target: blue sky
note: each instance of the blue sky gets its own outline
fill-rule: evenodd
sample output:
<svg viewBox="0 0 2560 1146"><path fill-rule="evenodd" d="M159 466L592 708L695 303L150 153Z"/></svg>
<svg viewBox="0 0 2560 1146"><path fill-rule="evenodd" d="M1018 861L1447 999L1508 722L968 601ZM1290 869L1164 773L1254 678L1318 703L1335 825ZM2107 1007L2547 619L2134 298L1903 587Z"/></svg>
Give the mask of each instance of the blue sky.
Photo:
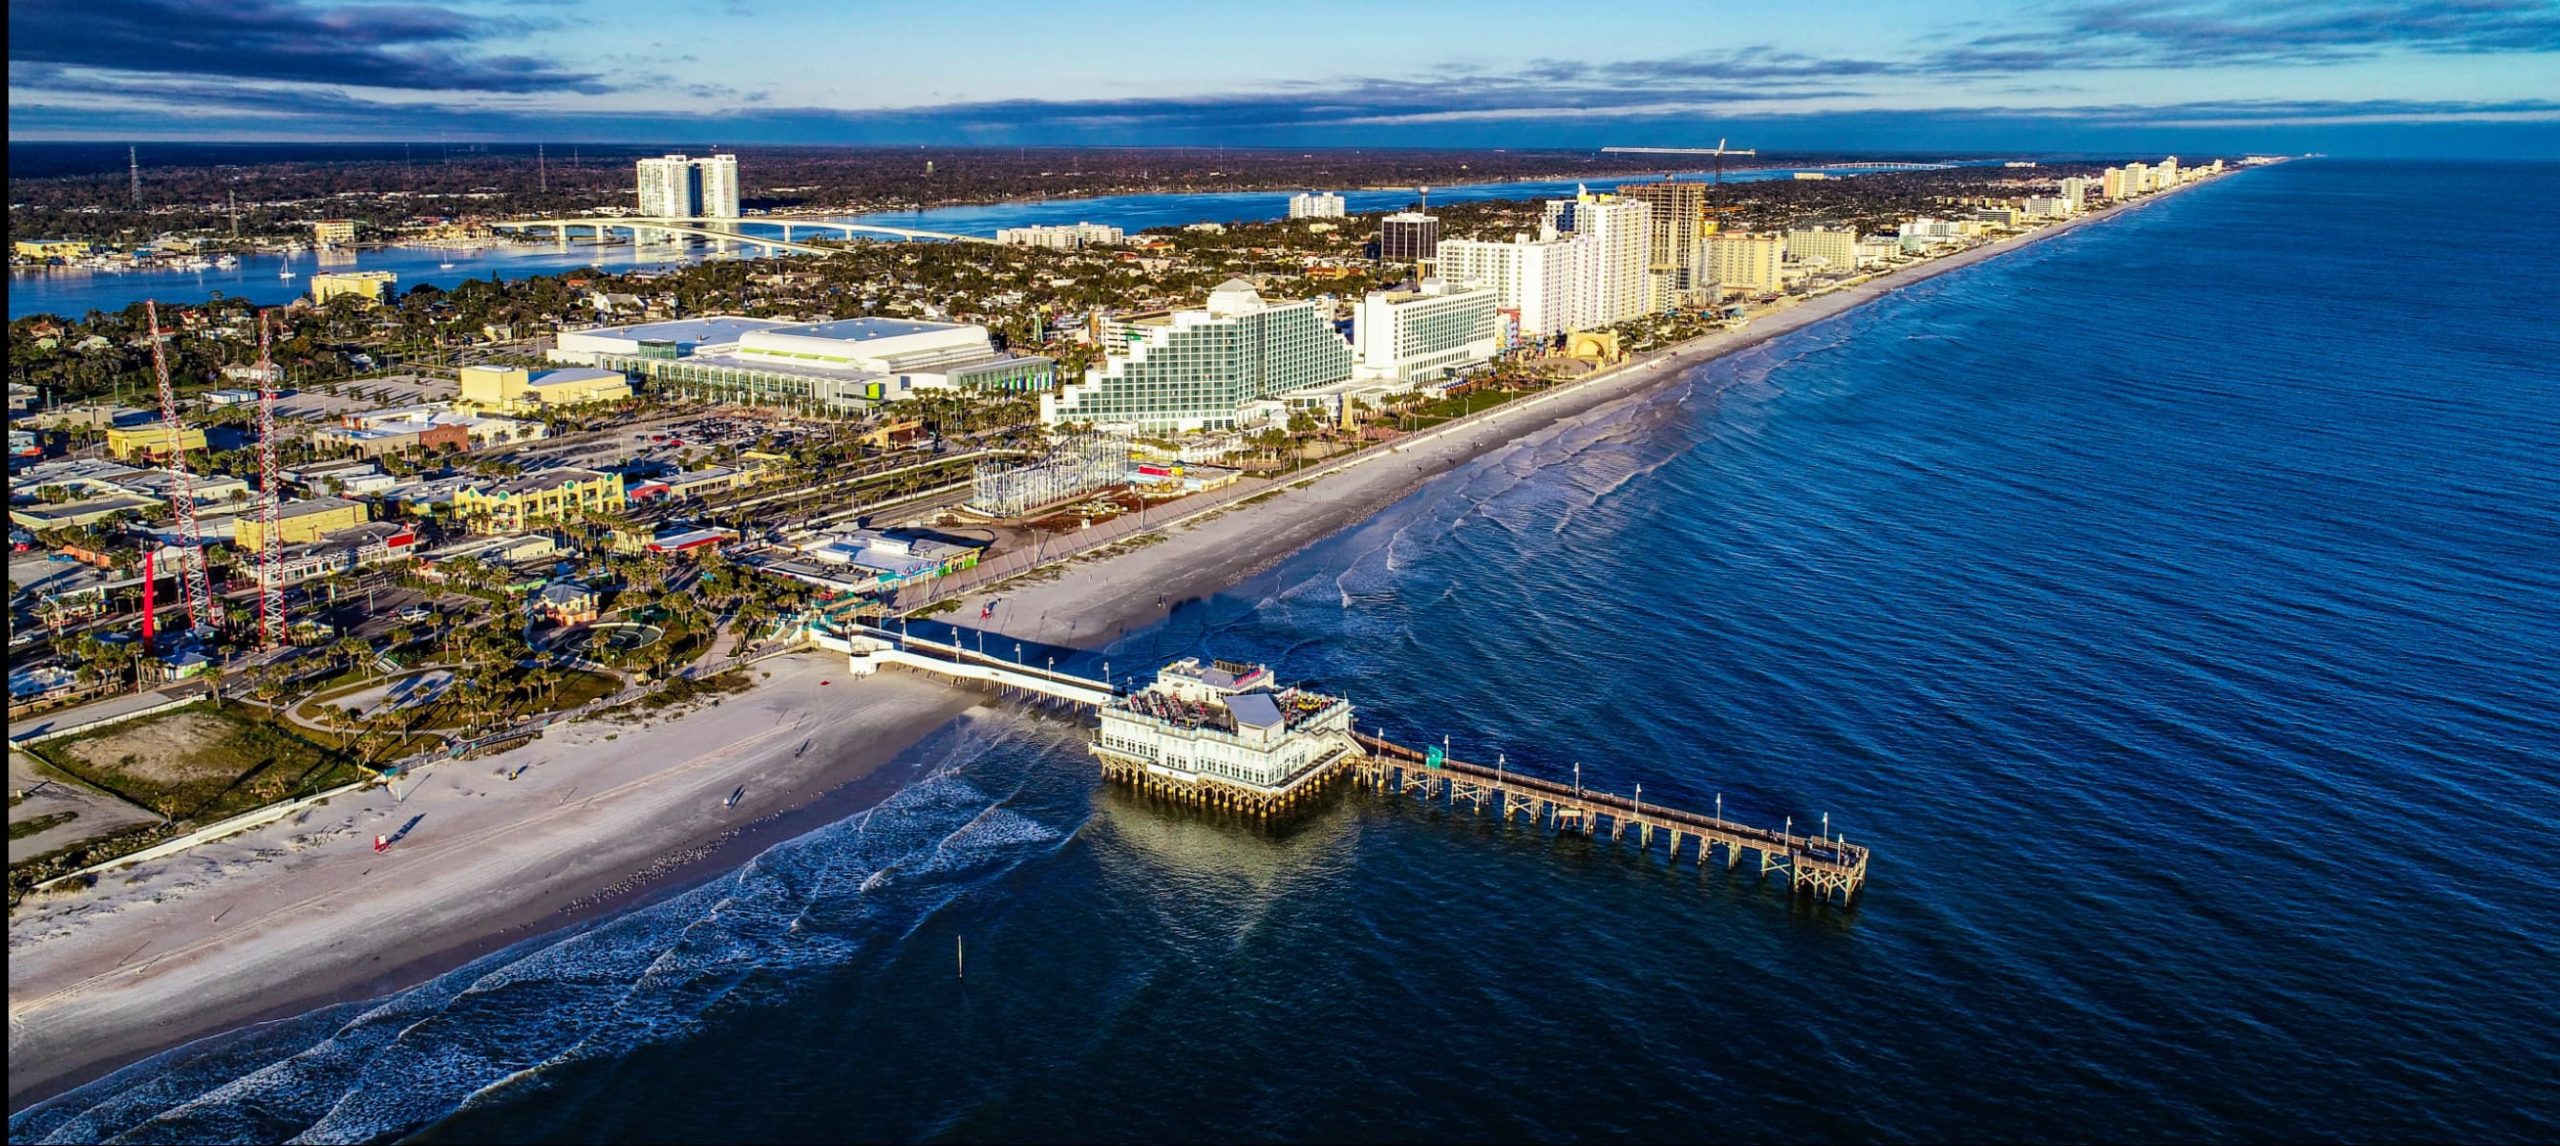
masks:
<svg viewBox="0 0 2560 1146"><path fill-rule="evenodd" d="M2327 151L2343 154L2560 156L2560 0L1959 0L1952 2L1561 3L1269 0L1248 5L1185 3L782 4L766 0L428 0L10 0L10 138L616 141L712 145L788 143L1521 146L1687 145L1722 137L1770 149L2033 151Z"/></svg>

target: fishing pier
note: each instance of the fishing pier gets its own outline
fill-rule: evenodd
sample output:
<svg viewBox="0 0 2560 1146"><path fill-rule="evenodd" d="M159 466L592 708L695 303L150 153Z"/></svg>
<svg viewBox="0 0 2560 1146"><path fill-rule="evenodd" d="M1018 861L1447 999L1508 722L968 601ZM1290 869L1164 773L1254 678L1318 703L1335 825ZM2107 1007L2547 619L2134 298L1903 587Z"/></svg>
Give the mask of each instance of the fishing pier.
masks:
<svg viewBox="0 0 2560 1146"><path fill-rule="evenodd" d="M1629 797L1523 775L1503 767L1486 767L1355 732L1352 737L1365 750L1346 764L1360 785L1377 793L1446 804L1470 803L1479 814L1491 808L1507 823L1515 820L1595 837L1604 831L1613 843L1631 838L1639 849L1649 850L1658 836L1667 844L1667 856L1677 863L1687 845L1701 867L1714 861L1715 849L1722 847L1727 870L1737 869L1745 852L1756 854L1761 876L1784 873L1794 891L1847 904L1861 891L1868 875L1869 849L1829 834L1827 823L1821 834L1794 834L1791 819L1780 829L1759 828L1724 819L1720 810L1709 816L1645 802L1638 793Z"/></svg>
<svg viewBox="0 0 2560 1146"><path fill-rule="evenodd" d="M1784 875L1792 892L1848 905L1862 892L1868 873L1870 850L1830 832L1827 814L1814 834L1794 832L1792 817L1776 830L1725 819L1720 804L1708 815L1644 801L1640 785L1632 796L1600 791L1566 783L1456 759L1439 747L1420 750L1356 731L1347 699L1279 685L1265 666L1188 658L1166 665L1153 684L1140 689L1032 665L968 646L956 633L945 642L858 625L842 635L820 635L817 644L847 652L852 674L863 677L888 666L997 687L1007 692L1096 711L1099 721L1091 746L1105 778L1144 794L1207 809L1265 819L1296 811L1342 780L1384 796L1494 811L1503 820L1626 843L1648 853L1659 839L1674 863L1690 857L1703 868L1721 856L1727 870L1738 870L1749 852L1761 876Z"/></svg>

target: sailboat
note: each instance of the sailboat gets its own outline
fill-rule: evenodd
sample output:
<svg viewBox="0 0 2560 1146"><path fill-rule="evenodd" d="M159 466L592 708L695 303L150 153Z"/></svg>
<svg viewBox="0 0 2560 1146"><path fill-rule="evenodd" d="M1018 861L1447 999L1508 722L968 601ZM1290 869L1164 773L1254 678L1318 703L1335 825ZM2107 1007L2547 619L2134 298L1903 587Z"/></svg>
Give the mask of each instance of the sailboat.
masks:
<svg viewBox="0 0 2560 1146"><path fill-rule="evenodd" d="M443 261L438 264L440 269L448 270L453 269L456 264L450 261Z"/></svg>
<svg viewBox="0 0 2560 1146"><path fill-rule="evenodd" d="M288 267L280 269L278 276L280 280L290 280L296 277L294 271Z"/></svg>

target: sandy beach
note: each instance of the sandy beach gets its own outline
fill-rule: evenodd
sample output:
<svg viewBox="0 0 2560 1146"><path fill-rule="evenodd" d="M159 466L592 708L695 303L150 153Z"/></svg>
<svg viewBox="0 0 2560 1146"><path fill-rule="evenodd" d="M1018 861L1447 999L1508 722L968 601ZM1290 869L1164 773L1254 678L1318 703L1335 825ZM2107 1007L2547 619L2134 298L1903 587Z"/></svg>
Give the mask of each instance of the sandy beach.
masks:
<svg viewBox="0 0 2560 1146"><path fill-rule="evenodd" d="M414 779L223 841L110 874L93 889L29 900L9 922L9 1106L13 1110L160 1050L252 1021L402 988L487 951L699 881L779 837L877 800L904 780L881 766L989 697L895 673L851 685L838 658L814 651L767 662L754 689L681 715L623 716L569 726L500 756L437 765ZM1340 462L1276 497L1171 519L1160 543L1067 567L1053 579L1010 589L994 628L1024 639L1092 647L1162 618L1158 597L1172 604L1217 592L1366 517L1482 451L1679 376L1686 368L1820 322L1894 291L2142 206L2140 202L1900 271L1480 415ZM405 832L387 853L373 854L373 836ZM742 783L747 791L734 809L722 803Z"/></svg>
<svg viewBox="0 0 2560 1146"><path fill-rule="evenodd" d="M749 830L859 782L983 698L908 676L887 676L850 689L839 657L811 652L764 662L758 688L679 716L625 716L556 728L526 747L490 757L435 765L413 779L314 809L311 814L107 875L96 888L29 900L10 919L10 1108L188 1039L329 1002L392 991L485 952L603 911L620 911L680 869L743 848L718 846L771 835ZM375 835L401 835L386 853L373 853ZM747 789L733 809L723 803L742 783ZM895 787L864 792L867 804Z"/></svg>

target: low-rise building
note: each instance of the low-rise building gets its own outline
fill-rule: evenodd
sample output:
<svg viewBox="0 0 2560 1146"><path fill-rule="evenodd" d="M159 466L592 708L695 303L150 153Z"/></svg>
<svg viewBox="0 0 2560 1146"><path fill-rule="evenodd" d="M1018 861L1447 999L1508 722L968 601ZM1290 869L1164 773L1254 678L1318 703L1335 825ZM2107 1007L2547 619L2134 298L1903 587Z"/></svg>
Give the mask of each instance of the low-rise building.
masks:
<svg viewBox="0 0 2560 1146"><path fill-rule="evenodd" d="M811 562L835 568L837 578L848 578L857 591L890 591L911 582L943 576L976 566L984 544L911 532L863 529L824 536L800 547Z"/></svg>
<svg viewBox="0 0 2560 1146"><path fill-rule="evenodd" d="M124 515L137 517L161 503L124 494L56 503L33 503L10 506L10 521L24 528L39 532L100 524Z"/></svg>
<svg viewBox="0 0 2560 1146"><path fill-rule="evenodd" d="M94 244L87 240L65 239L28 239L12 241L12 252L19 257L39 261L56 260L71 261L86 257L94 251Z"/></svg>
<svg viewBox="0 0 2560 1146"><path fill-rule="evenodd" d="M627 378L619 371L591 367L556 369L538 373L521 367L479 365L460 368L460 393L454 408L467 411L522 412L628 399L634 394Z"/></svg>
<svg viewBox="0 0 2560 1146"><path fill-rule="evenodd" d="M107 454L120 460L143 458L159 459L173 456L178 451L201 451L206 445L204 430L191 426L174 426L157 421L138 425L115 425L107 428L105 445Z"/></svg>
<svg viewBox="0 0 2560 1146"><path fill-rule="evenodd" d="M600 614L600 597L595 591L582 583L566 580L550 582L534 594L528 604L529 609L538 617L560 626L567 626L594 622Z"/></svg>
<svg viewBox="0 0 2560 1146"><path fill-rule="evenodd" d="M743 489L753 484L761 474L761 468L708 467L704 469L626 483L626 492L631 500L640 501L664 497L676 500L694 500L715 493Z"/></svg>
<svg viewBox="0 0 2560 1146"><path fill-rule="evenodd" d="M565 467L524 474L462 488L451 497L456 514L479 530L521 533L531 522L563 519L578 511L598 512L619 509L625 502L625 479L620 474Z"/></svg>
<svg viewBox="0 0 2560 1146"><path fill-rule="evenodd" d="M361 298L369 303L378 304L386 300L397 281L397 273L388 271L315 272L310 278L310 292L313 303L323 305L341 296Z"/></svg>
<svg viewBox="0 0 2560 1146"><path fill-rule="evenodd" d="M451 402L429 402L367 411L341 416L341 424L352 428L375 429L396 423L417 422L440 426L459 426L472 445L501 445L541 440L549 436L549 428L542 421L457 410Z"/></svg>
<svg viewBox="0 0 2560 1146"><path fill-rule="evenodd" d="M278 507L275 535L279 543L289 546L319 542L330 535L366 524L371 518L365 503L343 498L323 497L288 502ZM269 542L265 525L256 515L243 513L235 519L233 543L245 551L262 552Z"/></svg>
<svg viewBox="0 0 2560 1146"><path fill-rule="evenodd" d="M345 451L361 458L372 459L405 452L439 450L462 452L470 447L472 441L463 426L419 421L379 422L367 428L321 427L312 431L310 437L316 449Z"/></svg>
<svg viewBox="0 0 2560 1146"><path fill-rule="evenodd" d="M548 560L559 553L558 543L545 534L499 534L465 538L452 541L423 556L430 564L462 559L469 559L492 565Z"/></svg>
<svg viewBox="0 0 2560 1146"><path fill-rule="evenodd" d="M417 534L409 526L388 522L370 522L330 534L315 542L288 545L278 556L277 585L283 586L353 570L409 562L418 557Z"/></svg>

